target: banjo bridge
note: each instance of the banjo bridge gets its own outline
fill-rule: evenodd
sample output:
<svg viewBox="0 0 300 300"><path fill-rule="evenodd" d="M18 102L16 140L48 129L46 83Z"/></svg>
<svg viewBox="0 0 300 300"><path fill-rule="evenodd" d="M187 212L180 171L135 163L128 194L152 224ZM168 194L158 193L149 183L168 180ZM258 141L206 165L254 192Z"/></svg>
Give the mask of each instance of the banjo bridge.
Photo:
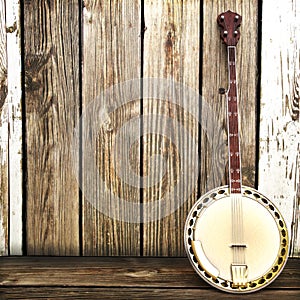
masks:
<svg viewBox="0 0 300 300"><path fill-rule="evenodd" d="M247 248L247 245L245 244L230 244L230 247L233 248Z"/></svg>

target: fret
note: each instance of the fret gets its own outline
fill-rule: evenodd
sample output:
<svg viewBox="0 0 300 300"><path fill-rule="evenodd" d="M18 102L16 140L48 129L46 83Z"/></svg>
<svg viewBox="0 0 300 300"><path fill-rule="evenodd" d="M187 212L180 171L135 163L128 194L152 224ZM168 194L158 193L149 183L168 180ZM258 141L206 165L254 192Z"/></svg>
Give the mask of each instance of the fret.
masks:
<svg viewBox="0 0 300 300"><path fill-rule="evenodd" d="M230 152L230 156L233 157L235 156L238 157L240 156L240 153L238 152Z"/></svg>
<svg viewBox="0 0 300 300"><path fill-rule="evenodd" d="M230 97L232 96L228 96L227 99L227 101L231 101L231 99L234 103L235 102L237 101L237 97L235 96Z"/></svg>
<svg viewBox="0 0 300 300"><path fill-rule="evenodd" d="M234 180L236 179L231 179L231 182L234 183L240 183L241 181L241 179L238 179Z"/></svg>
<svg viewBox="0 0 300 300"><path fill-rule="evenodd" d="M228 56L228 68L229 84L229 88L227 92L227 104L228 126L228 138L229 160L229 184L231 193L241 193L241 165L240 144L239 137L238 114L238 99L237 90L236 67L236 48L233 46L228 46L227 50Z"/></svg>
<svg viewBox="0 0 300 300"><path fill-rule="evenodd" d="M238 133L229 133L229 137L238 137Z"/></svg>

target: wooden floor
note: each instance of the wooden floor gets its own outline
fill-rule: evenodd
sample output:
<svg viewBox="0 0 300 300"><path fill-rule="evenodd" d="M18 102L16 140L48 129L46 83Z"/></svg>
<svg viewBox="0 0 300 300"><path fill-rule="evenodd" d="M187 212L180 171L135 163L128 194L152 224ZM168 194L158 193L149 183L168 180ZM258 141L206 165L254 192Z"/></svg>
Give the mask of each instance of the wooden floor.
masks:
<svg viewBox="0 0 300 300"><path fill-rule="evenodd" d="M231 299L240 297L213 289L196 275L186 258L163 258L85 257L0 257L0 299L134 299ZM246 299L300 299L300 259L290 259L285 269L276 281L263 290L252 294L242 295Z"/></svg>

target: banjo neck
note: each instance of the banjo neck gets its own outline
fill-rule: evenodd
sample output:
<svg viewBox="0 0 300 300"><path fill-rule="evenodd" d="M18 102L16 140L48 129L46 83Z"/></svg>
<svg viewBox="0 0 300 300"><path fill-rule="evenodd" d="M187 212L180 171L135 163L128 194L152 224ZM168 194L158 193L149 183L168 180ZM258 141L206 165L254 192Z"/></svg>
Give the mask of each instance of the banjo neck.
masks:
<svg viewBox="0 0 300 300"><path fill-rule="evenodd" d="M227 122L229 162L229 186L231 194L240 194L241 192L242 179L241 168L241 155L240 150L239 127L238 104L238 94L236 72L236 46L227 45L228 63L228 67L229 87L226 94L227 106Z"/></svg>

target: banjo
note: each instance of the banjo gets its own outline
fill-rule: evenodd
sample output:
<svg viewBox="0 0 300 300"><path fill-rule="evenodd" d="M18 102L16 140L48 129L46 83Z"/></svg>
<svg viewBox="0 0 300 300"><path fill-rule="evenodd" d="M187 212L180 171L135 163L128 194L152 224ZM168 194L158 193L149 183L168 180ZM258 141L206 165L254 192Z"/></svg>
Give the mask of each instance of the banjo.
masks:
<svg viewBox="0 0 300 300"><path fill-rule="evenodd" d="M239 27L242 19L240 15L229 11L219 14L217 20L221 33L221 38L227 47L229 82L229 87L226 93L227 107L227 123L229 166L229 185L218 187L206 193L194 204L188 215L185 226L184 237L185 248L189 259L196 272L207 282L213 286L224 291L234 293L247 293L259 290L271 283L280 273L283 269L288 257L288 231L284 220L280 212L270 200L255 189L242 185L240 147L238 121L238 98L236 74L236 46L240 37Z"/></svg>

